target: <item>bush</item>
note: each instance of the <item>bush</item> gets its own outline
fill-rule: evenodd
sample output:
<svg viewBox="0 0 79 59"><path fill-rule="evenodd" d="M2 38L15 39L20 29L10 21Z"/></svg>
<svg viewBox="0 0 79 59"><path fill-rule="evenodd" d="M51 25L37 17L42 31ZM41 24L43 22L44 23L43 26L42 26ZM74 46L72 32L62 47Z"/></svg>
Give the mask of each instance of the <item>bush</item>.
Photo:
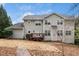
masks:
<svg viewBox="0 0 79 59"><path fill-rule="evenodd" d="M12 35L13 34L12 31L4 30L5 31L0 31L0 38L6 38Z"/></svg>
<svg viewBox="0 0 79 59"><path fill-rule="evenodd" d="M75 44L78 45L79 45L79 29L76 29L75 32Z"/></svg>
<svg viewBox="0 0 79 59"><path fill-rule="evenodd" d="M79 45L79 39L75 39L75 44L78 45Z"/></svg>
<svg viewBox="0 0 79 59"><path fill-rule="evenodd" d="M75 38L79 39L79 30L77 28L75 31Z"/></svg>

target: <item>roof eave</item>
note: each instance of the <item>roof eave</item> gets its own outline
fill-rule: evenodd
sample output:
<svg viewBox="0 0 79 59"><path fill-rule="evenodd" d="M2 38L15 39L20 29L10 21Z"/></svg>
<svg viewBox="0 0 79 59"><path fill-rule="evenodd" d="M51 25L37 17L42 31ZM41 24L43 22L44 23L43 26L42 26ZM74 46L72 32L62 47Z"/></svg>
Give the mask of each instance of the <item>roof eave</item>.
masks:
<svg viewBox="0 0 79 59"><path fill-rule="evenodd" d="M64 17L60 15L59 16L57 13L53 13L49 15L44 18L47 18L52 15L57 15L59 17L63 18L64 20Z"/></svg>
<svg viewBox="0 0 79 59"><path fill-rule="evenodd" d="M23 30L23 28L12 28L12 30Z"/></svg>
<svg viewBox="0 0 79 59"><path fill-rule="evenodd" d="M32 20L37 21L44 20L42 19L22 19L25 21Z"/></svg>
<svg viewBox="0 0 79 59"><path fill-rule="evenodd" d="M78 20L74 18L72 19L65 18L64 20Z"/></svg>

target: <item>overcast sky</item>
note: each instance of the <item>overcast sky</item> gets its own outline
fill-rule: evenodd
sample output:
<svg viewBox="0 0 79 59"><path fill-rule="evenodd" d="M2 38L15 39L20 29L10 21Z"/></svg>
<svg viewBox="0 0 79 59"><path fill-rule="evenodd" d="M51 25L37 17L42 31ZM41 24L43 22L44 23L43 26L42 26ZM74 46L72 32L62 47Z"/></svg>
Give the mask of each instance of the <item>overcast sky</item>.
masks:
<svg viewBox="0 0 79 59"><path fill-rule="evenodd" d="M5 9L6 9L6 10L8 14L11 18L13 23L16 23L24 21L22 20L23 16L28 15L35 15L48 14L53 13L66 14L66 15L69 14L73 14L73 12L69 12L70 8L72 4L70 3L71 4L66 3L68 4L64 3L63 4L61 3L56 3L58 4L54 3L56 4L52 3L25 3L27 4L23 3L6 3L8 4L3 4Z"/></svg>

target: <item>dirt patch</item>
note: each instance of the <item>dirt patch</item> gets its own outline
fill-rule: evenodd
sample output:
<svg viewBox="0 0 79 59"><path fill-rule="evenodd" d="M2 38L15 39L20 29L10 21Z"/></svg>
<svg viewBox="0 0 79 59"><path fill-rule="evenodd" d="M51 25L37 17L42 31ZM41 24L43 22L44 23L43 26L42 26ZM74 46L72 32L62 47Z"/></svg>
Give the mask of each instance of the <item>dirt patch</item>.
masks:
<svg viewBox="0 0 79 59"><path fill-rule="evenodd" d="M64 55L67 56L79 56L79 47L74 45L70 45L66 44L66 46L65 44L63 50L64 48Z"/></svg>
<svg viewBox="0 0 79 59"><path fill-rule="evenodd" d="M0 47L0 56L16 56L16 48L4 47Z"/></svg>
<svg viewBox="0 0 79 59"><path fill-rule="evenodd" d="M48 51L44 50L28 50L32 56L61 56L63 54L60 52Z"/></svg>
<svg viewBox="0 0 79 59"><path fill-rule="evenodd" d="M62 56L62 55L65 55L65 56L79 56L79 47L75 45L72 45L72 44L64 44L64 43L60 43L60 42L39 42L39 41L28 41L28 40L13 40L12 38L11 40L0 39L0 45L1 47L10 47L13 48L13 47L17 47L18 45L19 47L24 47L24 48L27 48L32 56L60 56L61 55ZM6 52L3 52L3 53L6 53ZM11 49L10 51L12 51ZM13 52L11 52L11 53L13 53ZM62 47L63 46L63 47ZM3 50L3 49L2 49ZM10 52L9 53L10 53ZM3 54L2 55L3 55ZM8 54L9 55L9 54ZM12 55L12 54L11 55Z"/></svg>

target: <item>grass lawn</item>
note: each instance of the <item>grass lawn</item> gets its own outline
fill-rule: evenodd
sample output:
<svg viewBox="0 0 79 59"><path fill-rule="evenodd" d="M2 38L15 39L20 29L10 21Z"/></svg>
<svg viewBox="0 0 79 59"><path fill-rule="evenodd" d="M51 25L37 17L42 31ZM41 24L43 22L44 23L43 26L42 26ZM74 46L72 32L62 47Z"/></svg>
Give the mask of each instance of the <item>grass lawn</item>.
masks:
<svg viewBox="0 0 79 59"><path fill-rule="evenodd" d="M30 53L32 55L40 56L38 55L43 56L47 56L45 55L50 56L56 55L56 56L60 55L64 55L62 54L67 55L73 56L78 55L79 57L79 47L75 45L69 44L67 44L57 42L43 42L35 41L21 40L14 40L12 39L8 40L4 39L0 39L0 47L13 47L11 48L16 47L20 47L27 48L27 49ZM64 48L62 50L62 44L63 44ZM61 52L64 51L63 53Z"/></svg>

